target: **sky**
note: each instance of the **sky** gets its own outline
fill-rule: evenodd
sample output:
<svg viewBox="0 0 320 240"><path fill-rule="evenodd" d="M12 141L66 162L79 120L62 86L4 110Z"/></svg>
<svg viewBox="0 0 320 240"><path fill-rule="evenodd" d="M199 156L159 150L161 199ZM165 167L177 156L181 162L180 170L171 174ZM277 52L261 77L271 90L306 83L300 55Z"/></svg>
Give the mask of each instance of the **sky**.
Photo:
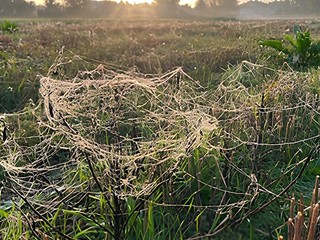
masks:
<svg viewBox="0 0 320 240"><path fill-rule="evenodd" d="M148 2L146 3L150 3L154 0L123 0L129 3L133 3L131 4L138 3L143 3ZM185 4L194 5L194 2L198 1L196 0L180 0L180 2L183 6ZM32 0L37 4L39 4L43 5L45 0ZM248 1L250 0L237 0L240 2L238 3L243 3ZM269 2L273 0L271 0L259 0L263 2Z"/></svg>

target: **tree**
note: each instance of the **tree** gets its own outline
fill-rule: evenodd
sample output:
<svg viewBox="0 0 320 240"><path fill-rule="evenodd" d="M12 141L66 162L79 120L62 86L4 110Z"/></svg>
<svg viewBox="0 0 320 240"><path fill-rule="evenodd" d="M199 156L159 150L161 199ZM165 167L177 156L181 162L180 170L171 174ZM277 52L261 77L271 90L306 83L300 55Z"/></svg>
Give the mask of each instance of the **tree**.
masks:
<svg viewBox="0 0 320 240"><path fill-rule="evenodd" d="M61 7L60 3L56 2L56 0L45 0L45 10L44 15L48 17L60 17L62 13L62 5Z"/></svg>
<svg viewBox="0 0 320 240"><path fill-rule="evenodd" d="M218 6L222 5L222 1L224 0L209 0L210 4L210 6Z"/></svg>
<svg viewBox="0 0 320 240"><path fill-rule="evenodd" d="M174 7L179 6L179 0L156 0L155 3L158 6L165 6Z"/></svg>
<svg viewBox="0 0 320 240"><path fill-rule="evenodd" d="M194 9L194 11L195 11L197 15L204 16L212 16L211 10L210 7L211 7L210 2L208 2L205 0L198 0Z"/></svg>
<svg viewBox="0 0 320 240"><path fill-rule="evenodd" d="M179 2L181 0L156 0L155 3L157 9L160 16L163 17L178 17L176 16L180 13L178 12Z"/></svg>
<svg viewBox="0 0 320 240"><path fill-rule="evenodd" d="M89 15L90 11L88 8L89 8L89 4L90 0L63 0L65 1L64 4L66 7L66 13L69 14L67 15L72 17L76 16L79 17L84 17Z"/></svg>
<svg viewBox="0 0 320 240"><path fill-rule="evenodd" d="M205 11L207 10L209 6L205 1L206 0L198 0L196 4L195 9L197 11Z"/></svg>
<svg viewBox="0 0 320 240"><path fill-rule="evenodd" d="M235 10L237 8L238 2L237 0L222 0L221 3L221 7L225 10Z"/></svg>
<svg viewBox="0 0 320 240"><path fill-rule="evenodd" d="M23 0L0 0L0 17L34 17L35 15L35 6L31 3L29 3Z"/></svg>
<svg viewBox="0 0 320 240"><path fill-rule="evenodd" d="M67 8L78 9L84 8L88 4L89 0L65 0L65 4Z"/></svg>
<svg viewBox="0 0 320 240"><path fill-rule="evenodd" d="M319 10L319 4L320 6L319 1L320 0L308 0L306 1L307 3L307 7L310 12L317 12L315 11Z"/></svg>

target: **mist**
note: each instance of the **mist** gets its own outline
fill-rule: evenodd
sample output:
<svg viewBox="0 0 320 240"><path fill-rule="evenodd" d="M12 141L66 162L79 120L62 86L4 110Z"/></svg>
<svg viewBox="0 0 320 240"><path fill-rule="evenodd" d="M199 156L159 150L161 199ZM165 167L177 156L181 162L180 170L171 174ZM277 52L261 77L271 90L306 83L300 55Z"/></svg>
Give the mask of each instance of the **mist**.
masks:
<svg viewBox="0 0 320 240"><path fill-rule="evenodd" d="M13 18L102 18L147 18L145 19L160 18L232 18L241 20L252 19L296 18L303 17L316 17L320 12L320 2L309 0L293 0L273 1L268 3L260 1L249 1L241 4L236 0L198 0L194 6L187 5L180 5L178 0L157 0L151 4L131 4L123 2L117 3L113 1L75 0L63 0L63 2L54 0L46 0L44 5L37 5L33 2L27 2L23 0L14 0L12 1L0 0L0 17Z"/></svg>

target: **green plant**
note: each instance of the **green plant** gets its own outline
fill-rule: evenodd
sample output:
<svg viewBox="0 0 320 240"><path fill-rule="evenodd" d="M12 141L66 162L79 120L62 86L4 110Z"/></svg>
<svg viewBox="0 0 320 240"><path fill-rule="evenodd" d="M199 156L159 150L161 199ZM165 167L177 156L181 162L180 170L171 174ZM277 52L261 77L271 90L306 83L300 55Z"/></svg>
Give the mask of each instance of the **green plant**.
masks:
<svg viewBox="0 0 320 240"><path fill-rule="evenodd" d="M0 28L2 32L5 32L12 33L16 31L17 31L18 27L17 23L7 20L5 20L2 24L1 22Z"/></svg>
<svg viewBox="0 0 320 240"><path fill-rule="evenodd" d="M72 24L45 22L32 27L30 23L19 23L19 34L0 36L8 42L2 50L0 68L1 88L0 109L7 114L9 139L2 145L0 173L4 171L3 203L18 193L6 190L15 187L27 203L2 221L3 239L36 239L67 239L64 235L74 239L144 239L185 239L189 238L216 239L272 239L271 231L285 221L280 207L288 202L280 196L275 202L263 209L287 184L297 171L319 132L318 98L320 91L317 68L309 72L279 71L246 61L236 65L241 59L256 60L258 45L253 41L266 33L276 35L284 26L278 23L276 27L260 26L256 23L224 24L210 22L192 23L176 22L177 29L172 32L172 22L153 23L152 28L140 22L116 23L100 21L98 26L89 22L76 21ZM309 163L302 180L309 183L310 175L318 174L317 159ZM190 76L208 88L203 88L180 71L161 73L176 66L183 66ZM47 74L49 82L38 80L37 74ZM27 102L29 106L17 114L13 112L23 108ZM88 28L95 32L89 39ZM229 68L221 75L221 66ZM56 49L62 49L56 59ZM39 86L41 97L37 105ZM8 178L12 180L13 186L8 185ZM28 101L31 96L35 105ZM293 188L298 189L300 181Z"/></svg>
<svg viewBox="0 0 320 240"><path fill-rule="evenodd" d="M286 56L286 62L293 66L300 68L318 66L320 62L320 40L312 40L311 36L309 31L302 32L299 27L294 27L294 36L286 34L282 40L274 39L265 40L259 41L259 45L271 47L278 51Z"/></svg>

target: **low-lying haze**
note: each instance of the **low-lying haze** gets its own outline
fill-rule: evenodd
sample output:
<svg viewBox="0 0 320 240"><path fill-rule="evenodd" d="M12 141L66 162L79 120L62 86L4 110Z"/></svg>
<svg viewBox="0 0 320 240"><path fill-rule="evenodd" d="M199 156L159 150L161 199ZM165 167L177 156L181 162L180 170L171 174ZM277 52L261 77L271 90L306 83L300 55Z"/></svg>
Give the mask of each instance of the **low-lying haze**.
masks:
<svg viewBox="0 0 320 240"><path fill-rule="evenodd" d="M122 0L125 2L132 3L130 4L145 3L151 3L154 1L152 0ZM183 5L187 4L193 6L194 6L197 1L198 0L180 0L180 4ZM35 3L39 5L44 5L45 1L46 0L34 0ZM244 3L249 1L251 0L238 0L239 4ZM259 1L267 3L273 0L261 0Z"/></svg>

